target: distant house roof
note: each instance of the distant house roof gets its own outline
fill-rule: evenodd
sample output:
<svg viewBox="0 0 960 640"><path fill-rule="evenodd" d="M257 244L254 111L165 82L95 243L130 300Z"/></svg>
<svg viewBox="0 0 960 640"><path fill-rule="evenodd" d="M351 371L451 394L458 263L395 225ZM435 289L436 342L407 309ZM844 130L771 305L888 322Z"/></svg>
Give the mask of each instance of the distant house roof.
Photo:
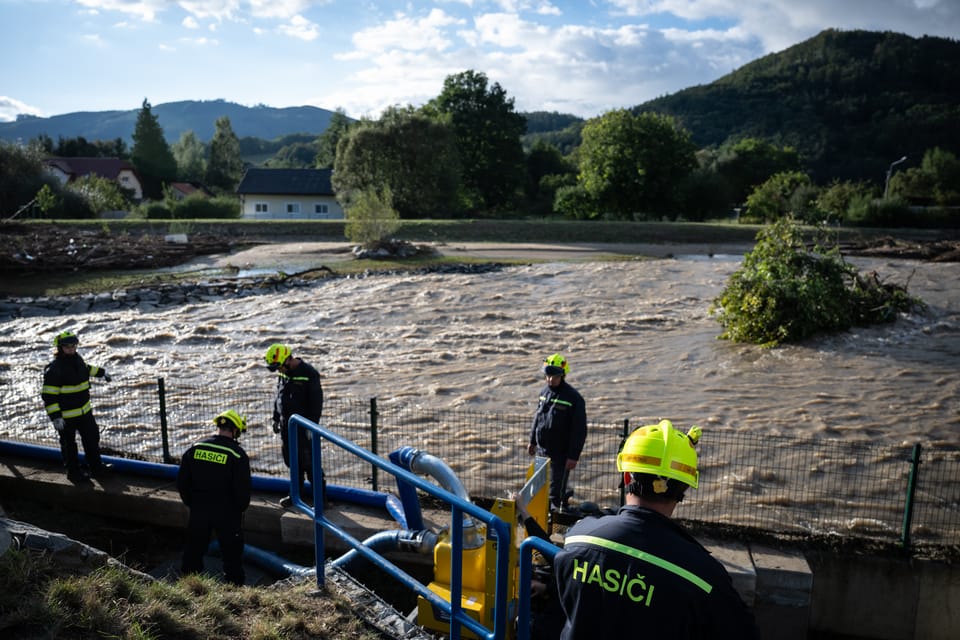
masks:
<svg viewBox="0 0 960 640"><path fill-rule="evenodd" d="M251 168L246 171L237 188L237 194L286 195L335 195L331 183L332 169L275 169Z"/></svg>
<svg viewBox="0 0 960 640"><path fill-rule="evenodd" d="M213 194L201 184L192 182L171 182L168 186L183 197L187 197L195 193L199 193L207 197L212 197Z"/></svg>
<svg viewBox="0 0 960 640"><path fill-rule="evenodd" d="M70 181L89 175L93 175L112 180L117 180L121 172L126 170L132 172L136 175L136 170L130 162L117 158L69 157L51 157L44 160L46 164L59 170L68 177Z"/></svg>

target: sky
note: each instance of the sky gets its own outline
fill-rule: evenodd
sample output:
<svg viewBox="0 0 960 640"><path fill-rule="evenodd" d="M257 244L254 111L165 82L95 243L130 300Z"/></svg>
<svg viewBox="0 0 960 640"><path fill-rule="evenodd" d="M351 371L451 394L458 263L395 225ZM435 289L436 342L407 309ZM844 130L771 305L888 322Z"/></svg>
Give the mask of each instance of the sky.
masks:
<svg viewBox="0 0 960 640"><path fill-rule="evenodd" d="M468 70L481 72L504 89L518 111L553 111L589 118L715 80L753 60L809 39L826 28L886 31L960 39L960 0L583 0L575 3L549 0L411 0L405 2L356 0L0 0L0 122L14 120L18 114L49 116L73 112L139 109L146 98L152 106L183 100L225 100L248 106L310 106L343 110L348 116L376 118L388 106L421 105L440 94L445 77Z"/></svg>

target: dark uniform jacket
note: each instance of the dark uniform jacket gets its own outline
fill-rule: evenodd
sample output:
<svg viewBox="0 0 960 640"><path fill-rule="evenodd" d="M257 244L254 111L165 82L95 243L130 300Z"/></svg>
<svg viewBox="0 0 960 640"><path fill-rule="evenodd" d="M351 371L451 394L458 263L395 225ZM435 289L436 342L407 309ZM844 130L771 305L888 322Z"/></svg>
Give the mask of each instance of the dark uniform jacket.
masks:
<svg viewBox="0 0 960 640"><path fill-rule="evenodd" d="M294 414L298 414L314 422L318 422L322 414L323 400L323 393L319 374L315 368L301 359L300 364L292 371L278 374L278 384L273 415L275 421L279 420L284 434L289 417Z"/></svg>
<svg viewBox="0 0 960 640"><path fill-rule="evenodd" d="M91 412L90 393L90 385L89 381L91 377L103 377L105 373L104 369L93 365L87 365L79 354L69 355L60 355L45 367L43 379L42 396L47 414L52 421L62 416L65 419L75 418Z"/></svg>
<svg viewBox="0 0 960 640"><path fill-rule="evenodd" d="M564 380L555 390L547 384L541 389L538 407L531 426L530 443L539 446L552 458L579 459L587 434L587 423L585 403L581 395Z"/></svg>
<svg viewBox="0 0 960 640"><path fill-rule="evenodd" d="M251 496L251 476L249 458L240 445L233 439L226 436L216 435L199 442L187 450L182 457L177 479L177 487L182 500L191 510L200 509L208 511L212 514L242 513L248 507Z"/></svg>
<svg viewBox="0 0 960 640"><path fill-rule="evenodd" d="M758 634L752 614L738 595L725 568L674 521L652 510L637 506L624 506L617 515L582 519L567 532L563 550L556 555L554 566L561 603L567 618L561 639L637 637L681 640L706 638L756 639Z"/></svg>

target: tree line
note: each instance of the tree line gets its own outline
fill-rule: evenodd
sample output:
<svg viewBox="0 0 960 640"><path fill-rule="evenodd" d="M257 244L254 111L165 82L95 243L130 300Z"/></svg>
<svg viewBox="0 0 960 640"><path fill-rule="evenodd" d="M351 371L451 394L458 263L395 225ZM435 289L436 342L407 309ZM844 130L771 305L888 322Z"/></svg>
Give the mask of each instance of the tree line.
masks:
<svg viewBox="0 0 960 640"><path fill-rule="evenodd" d="M771 221L788 214L809 222L828 221L877 226L956 226L960 164L953 152L936 147L926 150L918 166L895 172L883 183L837 179L817 185L797 148L758 137L731 138L716 146L700 147L677 116L651 111L618 109L588 120L542 112L526 115L517 112L507 91L480 72L469 70L446 77L441 93L422 106L392 106L376 118L351 119L338 110L320 136L296 135L263 162L263 166L332 168L335 194L348 213L355 202L377 203L400 218L521 217L633 220L703 220L734 217L751 222ZM87 142L83 138L53 142L46 137L31 141L29 148L40 154L128 157L143 178L148 218L176 206L164 191L173 180L202 183L224 199L216 215L239 215L239 207L228 204L244 171L244 150L263 153L266 147L238 139L226 115L217 120L213 139L206 145L190 130L169 146L146 98L138 115L129 154L122 140ZM38 202L47 216L79 210L58 201L54 188L49 186ZM3 211L9 211L40 195L27 179L16 195L6 194ZM111 193L90 204L90 215L100 207L115 208L123 194ZM198 203L190 203L176 217L204 217ZM92 179L80 191L89 194L110 189Z"/></svg>

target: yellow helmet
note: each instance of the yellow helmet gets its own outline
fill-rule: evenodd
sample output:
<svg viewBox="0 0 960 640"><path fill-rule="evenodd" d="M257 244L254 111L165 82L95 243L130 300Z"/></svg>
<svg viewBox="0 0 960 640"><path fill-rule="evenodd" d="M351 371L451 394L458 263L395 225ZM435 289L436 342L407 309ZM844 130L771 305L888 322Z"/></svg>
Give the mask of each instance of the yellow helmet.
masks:
<svg viewBox="0 0 960 640"><path fill-rule="evenodd" d="M697 454L694 447L701 435L701 429L694 425L687 434L675 429L669 420L662 420L657 424L640 427L630 434L617 457L617 469L621 472L634 472L675 479L694 488L698 486Z"/></svg>
<svg viewBox="0 0 960 640"><path fill-rule="evenodd" d="M218 427L231 426L241 433L245 432L247 428L247 423L245 418L233 410L227 410L215 417L213 421Z"/></svg>
<svg viewBox="0 0 960 640"><path fill-rule="evenodd" d="M545 358L542 369L545 375L561 375L565 376L569 374L569 365L564 357L560 353L556 353Z"/></svg>
<svg viewBox="0 0 960 640"><path fill-rule="evenodd" d="M277 371L291 354L290 348L284 344L278 343L273 343L268 349L265 355L267 366L270 371Z"/></svg>
<svg viewBox="0 0 960 640"><path fill-rule="evenodd" d="M54 339L53 343L54 349L59 349L64 344L78 344L79 342L78 338L75 333L68 330L65 330L57 335Z"/></svg>

